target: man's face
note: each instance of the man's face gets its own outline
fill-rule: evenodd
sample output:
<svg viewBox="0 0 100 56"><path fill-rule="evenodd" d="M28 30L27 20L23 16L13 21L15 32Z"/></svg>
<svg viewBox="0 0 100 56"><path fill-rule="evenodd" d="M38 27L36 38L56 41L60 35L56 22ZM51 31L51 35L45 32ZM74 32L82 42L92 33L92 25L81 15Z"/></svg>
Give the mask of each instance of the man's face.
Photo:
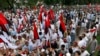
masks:
<svg viewBox="0 0 100 56"><path fill-rule="evenodd" d="M84 52L85 48L81 48L81 52Z"/></svg>
<svg viewBox="0 0 100 56"><path fill-rule="evenodd" d="M28 47L28 42L26 42L25 43Z"/></svg>
<svg viewBox="0 0 100 56"><path fill-rule="evenodd" d="M32 39L32 42L35 43L35 41L36 40Z"/></svg>
<svg viewBox="0 0 100 56"><path fill-rule="evenodd" d="M61 48L63 51L65 47L65 45L62 45Z"/></svg>
<svg viewBox="0 0 100 56"><path fill-rule="evenodd" d="M18 41L17 40L16 45L20 45L20 41Z"/></svg>

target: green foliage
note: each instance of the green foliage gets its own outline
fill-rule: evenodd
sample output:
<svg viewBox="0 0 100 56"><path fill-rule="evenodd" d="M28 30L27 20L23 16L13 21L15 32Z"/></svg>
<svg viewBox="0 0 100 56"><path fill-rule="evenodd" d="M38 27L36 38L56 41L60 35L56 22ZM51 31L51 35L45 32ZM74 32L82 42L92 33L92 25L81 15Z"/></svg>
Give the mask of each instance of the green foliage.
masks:
<svg viewBox="0 0 100 56"><path fill-rule="evenodd" d="M93 4L100 3L100 0L26 0L28 1L27 5L25 2L24 4L24 0L20 0L21 2L21 4L17 4L18 3L14 2L14 0L0 0L0 8L8 8L13 6L13 4L15 4L18 6L23 5L28 6L26 5L33 7L31 6L36 5L37 1L43 1L45 4L50 5L58 4L67 5L74 5L78 4L82 5L83 4L87 4L92 3Z"/></svg>
<svg viewBox="0 0 100 56"><path fill-rule="evenodd" d="M5 2L7 1L3 0L0 0L0 9L9 7L7 2L6 4ZM4 3L3 4L3 2L4 2Z"/></svg>
<svg viewBox="0 0 100 56"><path fill-rule="evenodd" d="M32 6L36 4L38 0L28 0L28 4L26 4Z"/></svg>

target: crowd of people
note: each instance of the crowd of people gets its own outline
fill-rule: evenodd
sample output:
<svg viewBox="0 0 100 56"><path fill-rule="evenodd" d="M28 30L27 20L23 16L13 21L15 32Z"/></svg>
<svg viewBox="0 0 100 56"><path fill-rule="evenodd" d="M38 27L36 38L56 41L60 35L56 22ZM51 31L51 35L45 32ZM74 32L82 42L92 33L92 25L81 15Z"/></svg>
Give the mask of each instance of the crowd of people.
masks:
<svg viewBox="0 0 100 56"><path fill-rule="evenodd" d="M74 7L66 8L58 8L54 6L47 7L43 5L42 5L38 8L36 7L31 9L27 8L26 9L20 8L15 9L15 11L13 12L10 10L6 10L2 11L2 9L0 12L1 14L2 12L6 19L8 24L6 26L5 24L6 32L1 26L0 29L0 56L94 56L95 51L99 49L100 49L98 43L97 39L96 38L99 33L100 35L100 17L99 12L95 10L95 9L91 7L91 8L72 8ZM90 50L90 51L87 50L88 46ZM59 5L58 7L60 7Z"/></svg>

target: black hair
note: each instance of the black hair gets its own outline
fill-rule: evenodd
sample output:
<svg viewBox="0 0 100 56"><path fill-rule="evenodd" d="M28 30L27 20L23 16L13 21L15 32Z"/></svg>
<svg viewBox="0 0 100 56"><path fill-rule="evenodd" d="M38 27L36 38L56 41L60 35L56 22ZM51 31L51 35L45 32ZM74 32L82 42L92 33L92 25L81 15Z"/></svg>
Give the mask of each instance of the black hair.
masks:
<svg viewBox="0 0 100 56"><path fill-rule="evenodd" d="M74 52L77 53L79 55L81 55L81 52L79 51Z"/></svg>
<svg viewBox="0 0 100 56"><path fill-rule="evenodd" d="M42 32L39 32L39 35L42 35Z"/></svg>
<svg viewBox="0 0 100 56"><path fill-rule="evenodd" d="M80 39L78 40L82 40L82 36L77 37Z"/></svg>
<svg viewBox="0 0 100 56"><path fill-rule="evenodd" d="M16 56L21 56L21 54L16 54Z"/></svg>
<svg viewBox="0 0 100 56"><path fill-rule="evenodd" d="M61 45L61 48L65 48L65 45Z"/></svg>
<svg viewBox="0 0 100 56"><path fill-rule="evenodd" d="M68 35L70 35L70 32L68 32Z"/></svg>
<svg viewBox="0 0 100 56"><path fill-rule="evenodd" d="M96 39L96 36L94 34L93 38Z"/></svg>
<svg viewBox="0 0 100 56"><path fill-rule="evenodd" d="M69 53L72 54L73 54L73 52L72 48L69 48Z"/></svg>

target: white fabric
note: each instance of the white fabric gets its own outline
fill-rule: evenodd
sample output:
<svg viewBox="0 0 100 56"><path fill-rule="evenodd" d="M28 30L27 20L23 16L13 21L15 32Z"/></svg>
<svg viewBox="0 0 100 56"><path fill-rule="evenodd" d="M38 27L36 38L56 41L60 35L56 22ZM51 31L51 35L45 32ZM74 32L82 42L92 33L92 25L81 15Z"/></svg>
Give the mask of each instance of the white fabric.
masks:
<svg viewBox="0 0 100 56"><path fill-rule="evenodd" d="M29 42L30 50L34 50L37 46L37 44L36 43L32 43L32 41Z"/></svg>
<svg viewBox="0 0 100 56"><path fill-rule="evenodd" d="M58 29L58 34L61 39L63 36L62 32L59 30Z"/></svg>
<svg viewBox="0 0 100 56"><path fill-rule="evenodd" d="M19 23L19 25L22 24L23 19L21 18L22 19L18 19Z"/></svg>
<svg viewBox="0 0 100 56"><path fill-rule="evenodd" d="M68 43L71 43L71 36L69 35L68 34L67 38L66 38Z"/></svg>
<svg viewBox="0 0 100 56"><path fill-rule="evenodd" d="M86 45L89 40L87 37L86 37L83 38L83 39L86 43Z"/></svg>
<svg viewBox="0 0 100 56"><path fill-rule="evenodd" d="M14 45L7 40L3 35L0 35L0 38L6 43L7 43L8 48L15 49L19 47L15 45Z"/></svg>
<svg viewBox="0 0 100 56"><path fill-rule="evenodd" d="M28 56L25 54L21 54L21 56Z"/></svg>
<svg viewBox="0 0 100 56"><path fill-rule="evenodd" d="M66 56L71 56L71 54L70 53L66 53Z"/></svg>
<svg viewBox="0 0 100 56"><path fill-rule="evenodd" d="M52 40L56 40L57 38L57 33L53 33L52 38Z"/></svg>
<svg viewBox="0 0 100 56"><path fill-rule="evenodd" d="M50 38L49 33L47 33L46 35L45 33L46 40L49 40Z"/></svg>
<svg viewBox="0 0 100 56"><path fill-rule="evenodd" d="M91 33L89 31L87 34L86 32L86 37L89 39L91 39L90 35L91 37Z"/></svg>
<svg viewBox="0 0 100 56"><path fill-rule="evenodd" d="M87 15L87 19L90 19L91 17L90 18L91 14L89 12Z"/></svg>
<svg viewBox="0 0 100 56"><path fill-rule="evenodd" d="M90 56L89 52L86 50L82 53L81 52L81 56Z"/></svg>
<svg viewBox="0 0 100 56"><path fill-rule="evenodd" d="M87 47L86 46L86 41L82 40L78 42L78 46L81 48L83 46Z"/></svg>
<svg viewBox="0 0 100 56"><path fill-rule="evenodd" d="M55 28L54 24L52 24L50 25L52 30L56 29Z"/></svg>
<svg viewBox="0 0 100 56"><path fill-rule="evenodd" d="M0 43L0 48L3 47L5 49L6 48L4 43L2 43L4 42Z"/></svg>
<svg viewBox="0 0 100 56"><path fill-rule="evenodd" d="M75 51L80 51L79 47L72 47L73 53L77 52Z"/></svg>
<svg viewBox="0 0 100 56"><path fill-rule="evenodd" d="M3 34L6 39L9 37L7 33L3 31Z"/></svg>

